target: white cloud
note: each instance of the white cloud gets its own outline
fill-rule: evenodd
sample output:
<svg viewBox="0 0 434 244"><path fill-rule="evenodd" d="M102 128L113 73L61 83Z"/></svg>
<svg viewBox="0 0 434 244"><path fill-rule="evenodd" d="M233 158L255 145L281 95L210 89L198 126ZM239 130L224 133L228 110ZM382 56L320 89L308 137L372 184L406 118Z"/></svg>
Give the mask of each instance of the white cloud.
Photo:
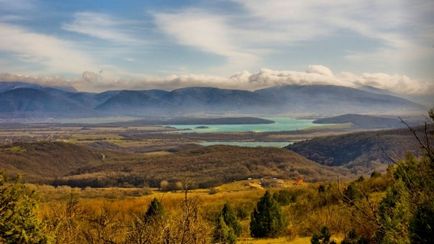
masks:
<svg viewBox="0 0 434 244"><path fill-rule="evenodd" d="M79 73L84 69L92 68L96 66L92 58L84 52L79 50L73 43L51 36L32 32L24 28L14 25L4 24L0 23L0 51L2 51L13 55L20 60L26 63L32 63L43 66L47 72L56 73L62 72L71 73Z"/></svg>
<svg viewBox="0 0 434 244"><path fill-rule="evenodd" d="M180 12L172 13L158 13L154 15L155 21L158 28L172 37L180 44L195 47L200 50L225 57L228 63L220 69L232 70L241 66L245 67L249 67L251 63L256 63L258 59L257 55L250 51L244 48L237 37L237 30L231 27L224 17L206 12L201 10L189 9Z"/></svg>
<svg viewBox="0 0 434 244"><path fill-rule="evenodd" d="M432 43L425 31L433 28L432 18L428 9L434 9L434 3L426 0L417 0L410 2L403 0L386 0L382 1L368 0L338 0L334 1L324 0L301 0L297 1L277 0L231 0L241 6L237 13L223 14L205 8L201 9L182 9L176 12L168 13L155 13L156 24L159 29L173 37L178 43L194 47L201 50L226 57L228 61L224 68L233 67L237 69L247 69L261 66L262 56L280 52L283 48L296 45L305 41L316 41L326 38L335 38L337 33L341 31L349 31L357 36L373 40L361 51L357 48L346 50L347 54L340 57L357 65L375 60L389 66L405 68L406 64L434 55L434 50L426 43Z"/></svg>
<svg viewBox="0 0 434 244"><path fill-rule="evenodd" d="M126 29L127 29L128 22L123 20L116 19L106 14L91 12L79 12L74 14L74 19L71 23L67 23L63 24L62 28L68 31L75 32L110 41L122 43L133 43L138 41L133 37L131 33L127 33Z"/></svg>
<svg viewBox="0 0 434 244"><path fill-rule="evenodd" d="M7 74L0 74L0 81L14 81L18 80L47 85L66 86L73 86L79 90L96 91L119 89L173 89L190 86L207 86L224 88L253 90L272 86L285 85L334 85L358 88L366 86L386 90L397 94L406 95L425 95L432 94L434 90L433 84L413 79L405 75L380 73L370 73L356 74L348 72L344 72L334 73L327 67L320 65L311 65L304 71L262 69L254 74L247 71L240 72L228 77L194 74L189 74L171 75L164 77L154 77L137 75L126 78L114 72L95 72L85 71L79 79L64 79L60 77L52 76L30 76Z"/></svg>

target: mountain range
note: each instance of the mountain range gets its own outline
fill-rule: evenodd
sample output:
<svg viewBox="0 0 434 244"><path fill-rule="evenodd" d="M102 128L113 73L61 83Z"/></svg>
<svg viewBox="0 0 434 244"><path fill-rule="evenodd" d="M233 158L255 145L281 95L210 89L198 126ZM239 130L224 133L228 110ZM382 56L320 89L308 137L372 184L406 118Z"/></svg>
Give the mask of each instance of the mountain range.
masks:
<svg viewBox="0 0 434 244"><path fill-rule="evenodd" d="M150 90L120 90L97 93L81 92L68 87L51 87L19 82L0 82L0 118L37 118L52 117L56 118L106 116L120 115L142 117L162 117L196 115L226 115L230 114L259 115L277 115L281 114L327 116L349 113L390 114L427 111L424 106L400 97L347 87L327 85L289 85L272 87L253 91L215 88L209 87L187 87L170 91L154 89Z"/></svg>

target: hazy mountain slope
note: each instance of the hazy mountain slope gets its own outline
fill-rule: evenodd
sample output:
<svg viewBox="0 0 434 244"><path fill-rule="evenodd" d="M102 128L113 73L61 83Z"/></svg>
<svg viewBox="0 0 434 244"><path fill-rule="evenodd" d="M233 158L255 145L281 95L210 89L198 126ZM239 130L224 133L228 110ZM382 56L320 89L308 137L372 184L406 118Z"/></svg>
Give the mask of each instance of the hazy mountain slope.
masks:
<svg viewBox="0 0 434 244"><path fill-rule="evenodd" d="M68 98L65 93L54 89L21 88L17 88L0 93L0 113L20 115L45 114L57 114L66 115L69 113L86 113L92 110L83 104L78 103L72 99Z"/></svg>
<svg viewBox="0 0 434 244"><path fill-rule="evenodd" d="M168 92L160 90L134 91L126 91L119 91L111 95L107 93L107 99L95 107L96 110L110 113L113 112L125 114L135 114L138 112L152 111L155 113L166 110L170 107L167 101L167 96Z"/></svg>
<svg viewBox="0 0 434 244"><path fill-rule="evenodd" d="M74 116L129 115L148 117L169 116L184 116L194 114L208 114L212 115L235 114L245 115L308 114L320 116L328 116L347 113L402 113L420 111L426 111L425 107L402 98L385 94L374 93L346 87L320 85L298 86L293 85L273 87L254 91L212 88L208 87L188 87L171 91L153 90L134 91L130 90L110 91L99 93L90 93L67 91L60 89L22 83L0 83L0 116L5 117L5 114L11 117L26 116L42 117L47 116L53 116L62 117L70 115Z"/></svg>
<svg viewBox="0 0 434 244"><path fill-rule="evenodd" d="M314 113L319 115L332 114L341 114L350 112L355 113L385 113L402 112L414 110L425 110L424 107L408 100L394 96L369 92L347 87L334 86L330 85L320 85L298 86L284 86L267 88L255 91L255 93L259 94L263 97L273 99L273 104L277 104L275 109L284 109L291 112L300 113Z"/></svg>
<svg viewBox="0 0 434 244"><path fill-rule="evenodd" d="M48 88L48 87L36 84L29 83L17 81L12 81L10 82L0 82L0 93L5 91L12 90L18 88L32 88L41 89ZM72 87L67 87L57 86L55 87L50 87L53 89L61 90L66 91L73 92L77 91Z"/></svg>
<svg viewBox="0 0 434 244"><path fill-rule="evenodd" d="M404 157L407 152L419 153L420 149L416 140L407 129L384 130L382 131L353 133L344 135L314 138L314 139L296 143L292 145L287 146L287 148L300 154L314 161L324 165L335 166L342 166L361 173L370 171L374 169L384 170L393 160L398 160ZM417 128L420 135L424 134L422 128ZM433 137L433 128L430 128L431 137Z"/></svg>
<svg viewBox="0 0 434 244"><path fill-rule="evenodd" d="M95 109L106 111L119 111L136 113L141 111L148 114L159 115L194 113L237 113L246 114L250 113L259 114L306 113L321 115L330 115L346 113L350 111L360 113L399 113L411 111L425 111L424 107L405 99L389 95L368 92L352 88L333 86L312 85L310 86L282 86L258 90L253 92L247 91L222 89L203 87L192 87L179 89L167 92L153 90L149 91L121 91L100 105Z"/></svg>
<svg viewBox="0 0 434 244"><path fill-rule="evenodd" d="M191 87L173 90L169 92L160 90L132 91L121 91L96 107L96 110L108 112L113 111L117 111L125 113L133 113L142 112L146 114L159 115L181 115L185 113L225 113L223 112L245 113L252 112L252 108L259 105L263 105L264 99L248 91L223 89L203 87Z"/></svg>

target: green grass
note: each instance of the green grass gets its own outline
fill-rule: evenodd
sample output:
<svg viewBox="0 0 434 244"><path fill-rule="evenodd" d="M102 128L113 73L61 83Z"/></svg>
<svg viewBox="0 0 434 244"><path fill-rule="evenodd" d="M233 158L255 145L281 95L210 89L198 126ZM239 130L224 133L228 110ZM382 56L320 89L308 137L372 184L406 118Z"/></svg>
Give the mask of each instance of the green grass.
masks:
<svg viewBox="0 0 434 244"><path fill-rule="evenodd" d="M13 153L22 153L26 152L26 149L20 146L13 146L9 148L9 151Z"/></svg>

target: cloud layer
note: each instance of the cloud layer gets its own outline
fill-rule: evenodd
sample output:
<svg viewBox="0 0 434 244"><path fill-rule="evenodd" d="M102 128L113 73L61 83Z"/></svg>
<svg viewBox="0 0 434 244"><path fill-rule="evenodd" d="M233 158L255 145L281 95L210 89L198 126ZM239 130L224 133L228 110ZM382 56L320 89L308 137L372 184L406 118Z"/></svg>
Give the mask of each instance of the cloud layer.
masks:
<svg viewBox="0 0 434 244"><path fill-rule="evenodd" d="M247 71L240 72L228 77L192 74L171 75L163 77L153 77L137 76L128 78L124 78L113 73L111 74L87 71L83 73L81 77L76 79L67 79L56 76L29 76L4 73L0 74L0 81L22 81L36 83L44 85L65 86L72 86L79 90L90 91L98 91L118 89L151 89L155 88L164 89L173 89L190 86L209 86L223 88L255 90L267 87L283 85L334 85L358 88L363 87L368 87L380 89L403 95L425 95L433 93L434 87L429 83L416 80L404 75L379 73L368 73L356 74L349 72L334 73L331 69L322 65L309 65L305 71L278 70L266 69L262 69L254 74Z"/></svg>
<svg viewBox="0 0 434 244"><path fill-rule="evenodd" d="M74 14L74 19L72 22L63 24L62 29L69 31L78 33L94 37L119 43L131 44L139 41L129 33L125 31L128 22L116 19L109 15L100 13L90 12L79 12Z"/></svg>
<svg viewBox="0 0 434 244"><path fill-rule="evenodd" d="M42 67L40 68L50 72L57 72L61 70L68 73L77 73L82 71L84 67L96 67L93 58L81 50L71 42L48 35L36 33L24 28L14 25L0 23L0 51L4 51L25 62L37 63Z"/></svg>
<svg viewBox="0 0 434 244"><path fill-rule="evenodd" d="M296 45L302 45L307 41L316 42L323 39L332 38L342 32L348 32L355 36L376 44L372 46L367 45L366 50L346 50L343 58L350 62L360 64L364 62L377 63L381 62L383 65L404 68L406 63L434 56L434 51L430 45L433 39L425 34L429 30L433 30L433 22L430 9L434 9L434 1L418 0L411 2L403 0L386 0L382 1L368 0L339 0L335 1L321 0L287 1L283 0L251 0L247 1L239 0L229 0L240 7L237 13L225 14L211 9L201 8L188 8L173 12L158 12L154 14L156 26L164 33L172 37L177 43L197 48L204 51L225 57L227 61L225 68L232 67L239 69L245 69L260 64L264 55L272 55L280 52L284 49ZM355 47L361 43L354 43Z"/></svg>

